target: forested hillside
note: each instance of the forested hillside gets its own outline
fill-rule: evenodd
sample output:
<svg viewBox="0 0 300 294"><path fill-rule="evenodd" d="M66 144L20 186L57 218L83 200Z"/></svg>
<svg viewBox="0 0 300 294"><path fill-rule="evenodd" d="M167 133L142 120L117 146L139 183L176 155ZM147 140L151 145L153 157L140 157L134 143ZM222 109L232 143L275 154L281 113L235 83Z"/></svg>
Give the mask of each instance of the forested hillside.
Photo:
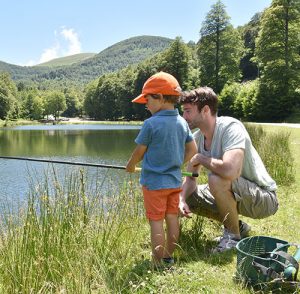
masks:
<svg viewBox="0 0 300 294"><path fill-rule="evenodd" d="M80 54L76 54L69 56L58 58L36 65L37 66L39 66L55 67L70 65L80 62L89 58L91 58L97 54L94 53L78 53Z"/></svg>
<svg viewBox="0 0 300 294"><path fill-rule="evenodd" d="M25 67L9 64L4 62L0 62L0 72L8 72L14 81L20 81L26 85L34 83L41 88L63 88L68 85L72 86L76 85L82 88L85 84L103 74L119 70L129 65L136 64L166 49L173 40L167 38L154 36L137 36L117 43L104 50L92 57L70 65L62 66L58 66L54 68L46 66L41 66Z"/></svg>

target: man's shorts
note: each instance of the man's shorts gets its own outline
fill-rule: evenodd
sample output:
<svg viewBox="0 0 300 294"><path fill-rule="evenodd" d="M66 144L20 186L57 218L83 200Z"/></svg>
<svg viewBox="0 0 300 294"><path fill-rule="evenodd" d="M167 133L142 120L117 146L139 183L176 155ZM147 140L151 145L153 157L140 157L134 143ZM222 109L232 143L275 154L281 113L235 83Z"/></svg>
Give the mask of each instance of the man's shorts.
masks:
<svg viewBox="0 0 300 294"><path fill-rule="evenodd" d="M269 191L264 189L260 187L255 183L248 180L241 177L232 182L232 191L236 201L237 201L238 214L255 219L265 218L271 215L275 214L278 209L278 203L275 191ZM218 213L217 207L214 198L210 192L208 184L204 185L199 185L196 191L191 194L186 200L187 203L191 211L197 214L201 214L201 210L213 213Z"/></svg>
<svg viewBox="0 0 300 294"><path fill-rule="evenodd" d="M167 189L153 190L149 190L143 185L144 206L146 211L146 215L149 220L159 220L164 219L166 214L178 214L179 210L179 195L182 190L181 188Z"/></svg>

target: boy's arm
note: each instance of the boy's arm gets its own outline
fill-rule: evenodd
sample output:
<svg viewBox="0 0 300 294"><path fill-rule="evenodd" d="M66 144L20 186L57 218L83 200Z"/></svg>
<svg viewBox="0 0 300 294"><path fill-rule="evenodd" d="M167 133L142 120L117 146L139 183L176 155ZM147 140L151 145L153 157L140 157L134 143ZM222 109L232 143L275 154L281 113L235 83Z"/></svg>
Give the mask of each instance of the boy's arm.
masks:
<svg viewBox="0 0 300 294"><path fill-rule="evenodd" d="M182 190L180 194L180 198L179 207L181 212L183 216L189 217L189 215L191 212L189 207L186 202L186 198L192 194L197 188L197 183L196 178L192 177L185 177L183 181ZM200 165L196 166L194 166L189 162L187 167L187 171L192 172L199 173L199 171L201 167Z"/></svg>
<svg viewBox="0 0 300 294"><path fill-rule="evenodd" d="M184 163L190 160L197 152L197 146L195 142L195 140L193 140L185 144L185 150L184 159Z"/></svg>
<svg viewBox="0 0 300 294"><path fill-rule="evenodd" d="M138 144L134 151L133 152L128 162L127 161L126 170L128 172L135 172L135 168L136 164L142 160L145 152L146 152L147 148L147 146L139 144Z"/></svg>

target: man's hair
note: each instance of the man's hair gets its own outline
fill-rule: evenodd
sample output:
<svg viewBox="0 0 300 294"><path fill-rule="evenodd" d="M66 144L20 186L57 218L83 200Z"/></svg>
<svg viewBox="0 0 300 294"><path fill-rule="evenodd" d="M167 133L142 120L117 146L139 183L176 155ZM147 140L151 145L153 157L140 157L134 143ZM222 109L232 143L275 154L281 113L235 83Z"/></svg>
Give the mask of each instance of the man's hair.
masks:
<svg viewBox="0 0 300 294"><path fill-rule="evenodd" d="M217 113L218 105L218 98L214 91L209 87L202 87L189 91L183 92L183 93L180 99L180 103L183 104L191 103L192 104L196 104L198 107L198 109L200 112L202 108L206 105L208 105L211 111L211 114L214 115Z"/></svg>
<svg viewBox="0 0 300 294"><path fill-rule="evenodd" d="M179 101L180 96L170 95L164 95L160 94L162 95L164 100L167 102L174 104L177 104ZM157 99L161 98L160 97L160 95L158 94L147 94L152 96L152 98Z"/></svg>

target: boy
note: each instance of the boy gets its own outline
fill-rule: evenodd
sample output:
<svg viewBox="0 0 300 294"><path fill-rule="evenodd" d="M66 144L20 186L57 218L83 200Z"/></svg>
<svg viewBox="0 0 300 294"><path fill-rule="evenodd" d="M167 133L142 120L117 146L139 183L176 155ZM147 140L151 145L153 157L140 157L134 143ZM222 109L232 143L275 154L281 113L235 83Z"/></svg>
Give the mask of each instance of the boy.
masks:
<svg viewBox="0 0 300 294"><path fill-rule="evenodd" d="M163 261L166 265L174 263L172 256L179 236L179 232L178 209L182 178L180 169L182 164L190 159L197 151L196 145L187 123L179 114L175 106L181 94L181 89L176 79L170 74L164 72L160 72L148 78L143 87L142 94L135 98L132 102L145 104L147 108L153 116L145 121L140 132L135 141L138 145L133 152L127 164L126 168L127 172L134 172L137 163L143 160L140 182L143 187L144 204L151 231L151 240L153 261L155 266L159 265ZM166 221L166 241L165 243L164 220Z"/></svg>

